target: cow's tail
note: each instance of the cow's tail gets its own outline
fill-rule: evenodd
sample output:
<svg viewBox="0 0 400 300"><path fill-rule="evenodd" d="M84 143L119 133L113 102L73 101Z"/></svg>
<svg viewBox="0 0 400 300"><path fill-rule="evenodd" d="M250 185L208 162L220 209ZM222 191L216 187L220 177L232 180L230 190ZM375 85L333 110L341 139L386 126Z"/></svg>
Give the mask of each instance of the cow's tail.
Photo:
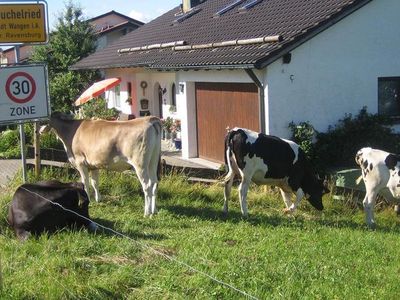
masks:
<svg viewBox="0 0 400 300"><path fill-rule="evenodd" d="M359 150L356 155L355 157L355 161L358 166L362 167L363 159L363 151L361 150ZM363 172L361 172L361 175L357 178L355 182L357 186L358 185L359 185L361 181L363 178Z"/></svg>
<svg viewBox="0 0 400 300"><path fill-rule="evenodd" d="M233 154L232 149L233 145L232 144L232 137L234 133L232 131L228 131L228 132L225 137L225 153L224 157L225 161L225 167L227 171L227 174L225 175L224 182L226 182L230 181L235 174L232 165L232 158Z"/></svg>
<svg viewBox="0 0 400 300"><path fill-rule="evenodd" d="M158 143L157 148L159 153L158 154L157 176L158 180L161 180L162 167L161 156L161 138L162 128L162 124L160 119L156 117L151 117L150 121L152 125L155 130L156 134L156 139Z"/></svg>

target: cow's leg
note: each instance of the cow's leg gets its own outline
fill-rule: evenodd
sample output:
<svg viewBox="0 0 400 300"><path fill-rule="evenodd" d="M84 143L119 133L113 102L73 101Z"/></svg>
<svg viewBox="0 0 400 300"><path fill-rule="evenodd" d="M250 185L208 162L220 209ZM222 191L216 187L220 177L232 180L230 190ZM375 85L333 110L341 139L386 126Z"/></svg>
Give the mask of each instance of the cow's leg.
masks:
<svg viewBox="0 0 400 300"><path fill-rule="evenodd" d="M81 165L77 165L77 169L80 174L81 178L81 181L84 185L85 190L90 200L90 196L89 179L89 172L87 167Z"/></svg>
<svg viewBox="0 0 400 300"><path fill-rule="evenodd" d="M91 170L90 173L90 181L94 191L95 197L96 202L99 202L101 199L101 195L100 195L98 186L99 180L99 170L95 169L97 170Z"/></svg>
<svg viewBox="0 0 400 300"><path fill-rule="evenodd" d="M280 189L281 195L285 204L286 208L285 207L284 212L289 212L290 210L290 208L292 204L291 197L291 193L286 192L282 189Z"/></svg>
<svg viewBox="0 0 400 300"><path fill-rule="evenodd" d="M158 174L157 176L158 161L156 165L150 165L149 174L149 183L151 192L149 196L150 213L153 215L157 212L156 204L156 200L158 188Z"/></svg>
<svg viewBox="0 0 400 300"><path fill-rule="evenodd" d="M304 197L304 193L302 189L300 188L299 188L296 193L296 198L295 200L288 209L288 212L294 212L299 204L302 198Z"/></svg>
<svg viewBox="0 0 400 300"><path fill-rule="evenodd" d="M133 165L135 169L138 178L141 184L144 194L145 203L144 210L144 216L147 216L151 214L151 200L152 196L153 188L150 183L150 178L149 173L147 168L145 168Z"/></svg>
<svg viewBox="0 0 400 300"><path fill-rule="evenodd" d="M364 210L366 215L366 221L367 225L371 228L375 226L374 214L374 210L375 202L377 195L377 193L374 188L369 188L367 187L366 195L363 201Z"/></svg>
<svg viewBox="0 0 400 300"><path fill-rule="evenodd" d="M229 178L225 178L224 193L224 202L223 211L226 215L228 212L228 202L230 198L231 191L234 178L234 176L229 176Z"/></svg>
<svg viewBox="0 0 400 300"><path fill-rule="evenodd" d="M239 195L241 210L243 216L247 217L248 213L247 206L247 194L248 190L251 180L246 177L243 177L241 182L239 186Z"/></svg>

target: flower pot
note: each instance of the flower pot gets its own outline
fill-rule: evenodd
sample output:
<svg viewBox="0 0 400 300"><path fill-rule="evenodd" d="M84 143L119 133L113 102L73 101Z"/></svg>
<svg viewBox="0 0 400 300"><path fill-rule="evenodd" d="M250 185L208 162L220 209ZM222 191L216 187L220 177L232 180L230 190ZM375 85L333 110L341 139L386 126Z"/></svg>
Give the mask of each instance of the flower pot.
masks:
<svg viewBox="0 0 400 300"><path fill-rule="evenodd" d="M180 150L182 146L181 141L181 139L174 139L174 144L176 149Z"/></svg>

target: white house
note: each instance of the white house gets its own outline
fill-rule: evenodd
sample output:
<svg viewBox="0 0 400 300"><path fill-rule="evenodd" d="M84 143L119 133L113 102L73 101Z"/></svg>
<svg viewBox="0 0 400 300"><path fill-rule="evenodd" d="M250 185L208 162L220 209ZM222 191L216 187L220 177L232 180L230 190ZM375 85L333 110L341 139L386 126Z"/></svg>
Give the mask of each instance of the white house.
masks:
<svg viewBox="0 0 400 300"><path fill-rule="evenodd" d="M78 62L72 69L102 69L108 77L120 77L123 81L114 93L114 101L118 99L121 111L133 114L137 117L149 113L164 118L171 116L182 121L182 157L187 158L199 157L218 162L223 162L223 141L227 127L241 126L286 138L291 137L288 125L291 121L297 122L308 121L319 131L326 131L329 125L333 125L347 113L357 114L363 106L367 106L369 112L400 117L399 95L400 91L400 35L398 31L400 27L400 0L322 0L311 3L307 0L290 0L247 1L219 0L194 1L184 0L182 7L177 7L149 23L128 34L109 46Z"/></svg>

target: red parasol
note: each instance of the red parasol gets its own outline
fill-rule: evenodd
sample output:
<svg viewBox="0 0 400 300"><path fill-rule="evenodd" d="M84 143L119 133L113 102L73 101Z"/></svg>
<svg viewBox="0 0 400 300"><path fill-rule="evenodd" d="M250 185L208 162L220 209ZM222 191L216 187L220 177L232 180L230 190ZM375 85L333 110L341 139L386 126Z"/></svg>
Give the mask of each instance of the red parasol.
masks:
<svg viewBox="0 0 400 300"><path fill-rule="evenodd" d="M81 95L75 102L75 106L78 106L83 104L92 99L102 94L107 90L111 89L117 85L121 82L121 79L117 78L109 78L95 83L91 85L88 89L84 91Z"/></svg>

